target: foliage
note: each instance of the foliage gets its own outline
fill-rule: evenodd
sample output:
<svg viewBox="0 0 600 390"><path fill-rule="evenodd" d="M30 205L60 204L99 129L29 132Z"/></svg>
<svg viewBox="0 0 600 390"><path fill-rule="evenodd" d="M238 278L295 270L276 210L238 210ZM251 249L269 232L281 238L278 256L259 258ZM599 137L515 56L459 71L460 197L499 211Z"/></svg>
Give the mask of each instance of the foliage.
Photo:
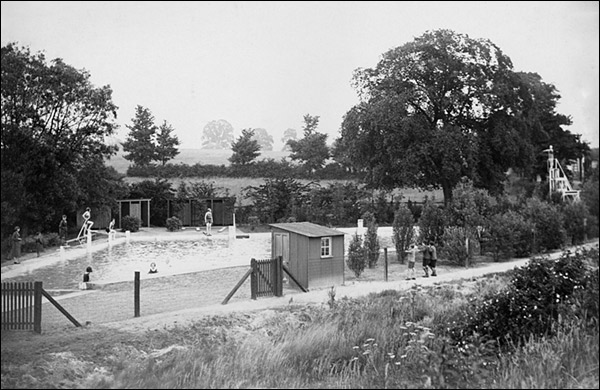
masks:
<svg viewBox="0 0 600 390"><path fill-rule="evenodd" d="M573 317L580 318L584 317L592 323L598 324L598 306L597 297L583 292L587 289L598 292L598 269L589 269L585 262L588 257L598 261L598 249L576 253L564 252L558 260L553 261L543 258L533 258L526 266L512 270L510 283L505 290L498 294L484 297L482 301L474 303L468 314L464 316L466 323L457 327L461 330L454 335L459 338L463 335L470 335L473 331L483 337L495 340L504 345L521 345L532 336L537 337L546 336L555 334L555 325L563 318ZM590 308L591 310L578 310L582 307Z"/></svg>
<svg viewBox="0 0 600 390"><path fill-rule="evenodd" d="M393 224L393 234L392 239L394 243L398 259L403 265L407 256L407 251L413 241L415 233L414 228L414 222L412 214L405 203L400 203L395 213Z"/></svg>
<svg viewBox="0 0 600 390"><path fill-rule="evenodd" d="M563 227L563 216L557 206L547 203L536 198L532 198L527 200L521 212L524 217L533 224L535 231L535 235L534 252L548 250L559 249L566 241L566 232Z"/></svg>
<svg viewBox="0 0 600 390"><path fill-rule="evenodd" d="M474 240L470 230L463 227L454 226L446 227L442 240L445 243L441 250L445 259L454 264L467 267L470 265L471 253L470 249L467 246L467 242Z"/></svg>
<svg viewBox="0 0 600 390"><path fill-rule="evenodd" d="M156 135L155 158L163 166L170 160L179 154L177 147L180 143L179 138L175 135L173 135L174 129L169 123L165 120L161 126L160 126Z"/></svg>
<svg viewBox="0 0 600 390"><path fill-rule="evenodd" d="M255 215L259 217L262 222L269 223L284 221L291 216L306 202L307 195L314 183L303 184L292 178L282 178L280 179L265 179L265 184L258 186L248 186L243 189L244 196L252 200Z"/></svg>
<svg viewBox="0 0 600 390"><path fill-rule="evenodd" d="M297 132L295 129L289 128L287 129L286 129L281 139L281 141L283 144L282 150L290 150L290 148L288 142L289 140L296 141L297 139Z"/></svg>
<svg viewBox="0 0 600 390"><path fill-rule="evenodd" d="M174 192L169 182L165 179L156 178L155 180L146 180L136 183L131 183L129 187L129 199L150 199L150 224L154 226L164 226L165 220L169 216L168 201L174 199Z"/></svg>
<svg viewBox="0 0 600 390"><path fill-rule="evenodd" d="M354 234L349 245L347 258L346 263L348 267L354 274L358 279L365 268L367 263L365 249L363 246L362 238L356 234Z"/></svg>
<svg viewBox="0 0 600 390"><path fill-rule="evenodd" d="M2 188L1 221L2 237L10 234L14 225L20 225L24 235L30 229L39 227L43 230L54 230L63 214L76 212L82 199L88 200L92 198L88 192L92 187L96 194L104 194L111 189L102 187L104 181L97 183L89 182L86 188L81 187L79 178L92 173L104 176L104 172L87 172L86 167L91 165L95 167L103 165L103 159L115 153L117 148L105 142L105 137L113 135L116 128L116 107L112 101L112 91L109 86L95 87L90 81L91 76L87 71L76 69L58 58L48 63L43 53L32 54L28 48L19 46L15 43L9 43L1 48L1 92L2 96L1 149L1 182ZM93 199L88 204L99 207L102 201Z"/></svg>
<svg viewBox="0 0 600 390"><path fill-rule="evenodd" d="M308 194L308 201L301 205L296 216L317 223L328 225L341 225L356 224L357 217L362 214L363 210L361 202L367 195L367 193L363 186L352 182L346 183L331 183L327 186L312 186Z"/></svg>
<svg viewBox="0 0 600 390"><path fill-rule="evenodd" d="M233 142L231 146L233 153L229 160L232 165L247 165L253 162L254 159L260 155L260 151L261 147L256 139L254 139L255 135L255 129L243 129L241 134L237 141Z"/></svg>
<svg viewBox="0 0 600 390"><path fill-rule="evenodd" d="M121 227L121 231L125 232L126 231L135 232L139 231L142 222L139 218L132 216L129 215L122 218Z"/></svg>
<svg viewBox="0 0 600 390"><path fill-rule="evenodd" d="M301 161L306 170L311 174L323 167L330 154L329 149L326 144L327 134L315 131L319 121L319 116L312 116L307 113L304 117L304 137L297 141L290 138L287 143L291 151L290 158L293 160L297 160Z"/></svg>
<svg viewBox="0 0 600 390"><path fill-rule="evenodd" d="M168 231L172 232L181 230L182 226L182 222L178 217L174 216L173 216L166 219L166 227Z"/></svg>
<svg viewBox="0 0 600 390"><path fill-rule="evenodd" d="M531 252L533 237L533 225L517 212L510 210L509 211L493 215L490 220L489 226L486 232L486 242L485 247L491 251L494 261L511 258L516 255L518 257L527 257Z"/></svg>
<svg viewBox="0 0 600 390"><path fill-rule="evenodd" d="M474 188L472 181L468 179L464 178L452 191L452 200L446 209L449 225L464 227L468 229L474 229L478 226L487 226L487 219L491 214L496 202L494 198L490 196L487 190L479 189Z"/></svg>
<svg viewBox="0 0 600 390"><path fill-rule="evenodd" d="M136 109L135 115L132 119L132 125L125 125L130 131L125 142L122 145L125 152L129 154L124 154L124 158L133 162L135 165L144 166L150 165L156 158L156 150L153 141L157 131L157 127L154 123L154 117L149 109L138 105Z"/></svg>
<svg viewBox="0 0 600 390"><path fill-rule="evenodd" d="M262 128L254 128L254 135L253 139L257 142L260 147L260 150L265 151L273 151L273 143L274 141L272 135L269 134L266 129Z"/></svg>
<svg viewBox="0 0 600 390"><path fill-rule="evenodd" d="M550 140L585 149L585 144L560 126L570 124L569 118L554 112L559 96L553 86L543 83L538 75L514 72L511 60L493 43L485 39L473 39L466 35L444 29L427 32L413 41L387 51L375 67L355 70L353 81L361 101L344 115L339 141L336 145L336 160L351 164L357 171L365 171L368 183L376 188L413 187L424 188L442 188L446 204L452 197L452 190L464 176L471 179L477 187L486 189L495 194L500 193L508 168L526 170L534 166L534 157L547 147Z"/></svg>
<svg viewBox="0 0 600 390"><path fill-rule="evenodd" d="M219 120L214 120L207 123L203 129L202 134L202 148L207 149L228 149L233 141L234 138L233 133L233 126L225 120L221 119Z"/></svg>
<svg viewBox="0 0 600 390"><path fill-rule="evenodd" d="M419 240L423 242L430 242L437 246L441 246L447 222L447 218L444 209L438 206L430 199L426 199L418 221L419 233Z"/></svg>
<svg viewBox="0 0 600 390"><path fill-rule="evenodd" d="M365 255L367 259L367 264L369 268L374 268L378 261L380 253L380 247L379 240L377 235L377 231L378 227L375 217L373 213L367 211L361 216L366 224L367 228L364 239L364 247Z"/></svg>
<svg viewBox="0 0 600 390"><path fill-rule="evenodd" d="M587 235L587 223L590 219L590 214L586 205L582 202L573 202L567 201L561 208L564 226L567 237L572 241L566 244L574 245L583 244Z"/></svg>

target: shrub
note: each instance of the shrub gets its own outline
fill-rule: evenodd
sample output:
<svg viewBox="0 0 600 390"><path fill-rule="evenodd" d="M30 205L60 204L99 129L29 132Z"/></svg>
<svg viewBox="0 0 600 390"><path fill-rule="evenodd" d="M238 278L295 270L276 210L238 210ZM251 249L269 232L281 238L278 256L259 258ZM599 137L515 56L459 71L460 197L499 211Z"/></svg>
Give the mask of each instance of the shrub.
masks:
<svg viewBox="0 0 600 390"><path fill-rule="evenodd" d="M434 204L432 200L427 199L424 204L422 211L418 220L419 232L419 239L424 242L431 242L438 246L442 243L442 239L447 223L444 209Z"/></svg>
<svg viewBox="0 0 600 390"><path fill-rule="evenodd" d="M563 216L557 206L548 203L535 198L527 200L522 212L526 219L534 224L535 232L535 244L534 251L539 248L541 251L548 250L559 249L566 241L566 233L563 227Z"/></svg>
<svg viewBox="0 0 600 390"><path fill-rule="evenodd" d="M467 239L473 240L472 234L469 233L469 229L462 227L453 226L446 229L443 238L444 245L441 249L443 256L453 263L462 266L469 266L470 252L466 245Z"/></svg>
<svg viewBox="0 0 600 390"><path fill-rule="evenodd" d="M172 232L180 230L182 228L182 224L181 220L178 217L174 216L166 219L166 224L167 230Z"/></svg>
<svg viewBox="0 0 600 390"><path fill-rule="evenodd" d="M139 229L141 225L141 221L139 218L131 216L125 216L122 220L122 227L121 231L128 231L135 232L139 231Z"/></svg>
<svg viewBox="0 0 600 390"><path fill-rule="evenodd" d="M564 226L567 236L571 240L571 244L575 245L583 243L587 235L587 225L584 221L590 221L590 214L586 205L582 202L569 202L563 205L562 210Z"/></svg>
<svg viewBox="0 0 600 390"><path fill-rule="evenodd" d="M346 261L349 268L354 273L357 278L361 275L365 268L366 264L365 253L365 249L363 248L362 241L361 237L355 234L352 239L349 246L348 252L348 256Z"/></svg>
<svg viewBox="0 0 600 390"><path fill-rule="evenodd" d="M593 270L586 265L589 257L596 257L593 261L598 262L598 249L591 251L583 251L573 254L567 251L556 261L540 258L534 258L524 267L511 271L510 281L506 289L498 293L485 296L482 302L475 304L470 313L464 316L466 322L455 335L469 335L475 332L485 337L498 340L502 344L520 344L531 337L551 336L560 317L573 317L580 318L585 315L591 323L598 323L598 307L597 296L598 286L597 267Z"/></svg>
<svg viewBox="0 0 600 390"><path fill-rule="evenodd" d="M507 213L497 214L491 217L490 221L490 225L487 231L488 235L488 240L486 244L492 253L494 261L510 258L514 256L521 257L527 257L531 252L533 236L533 225L516 212L512 211L507 211Z"/></svg>
<svg viewBox="0 0 600 390"><path fill-rule="evenodd" d="M397 255L399 261L403 264L407 256L406 250L409 248L414 236L414 221L413 216L406 204L401 203L395 213L393 224L393 234L392 239L394 243Z"/></svg>
<svg viewBox="0 0 600 390"><path fill-rule="evenodd" d="M380 246L378 238L377 233L378 226L375 220L374 214L370 212L364 212L363 217L367 224L367 230L365 235L364 244L365 255L367 259L369 269L370 268L374 268L378 261L379 257Z"/></svg>

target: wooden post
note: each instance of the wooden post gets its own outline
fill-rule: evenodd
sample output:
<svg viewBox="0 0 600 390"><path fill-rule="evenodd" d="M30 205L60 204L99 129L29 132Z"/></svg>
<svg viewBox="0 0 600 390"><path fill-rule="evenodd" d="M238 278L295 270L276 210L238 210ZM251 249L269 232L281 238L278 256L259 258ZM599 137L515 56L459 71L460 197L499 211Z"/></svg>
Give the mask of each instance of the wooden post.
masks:
<svg viewBox="0 0 600 390"><path fill-rule="evenodd" d="M34 284L34 332L41 334L42 307L42 281L35 281Z"/></svg>
<svg viewBox="0 0 600 390"><path fill-rule="evenodd" d="M384 248L384 279L387 283L388 280L388 247Z"/></svg>
<svg viewBox="0 0 600 390"><path fill-rule="evenodd" d="M134 282L134 317L139 317L140 315L140 273L139 271L135 271Z"/></svg>
<svg viewBox="0 0 600 390"><path fill-rule="evenodd" d="M252 269L251 278L251 299L256 300L257 298L258 285L257 274L257 264L256 259L252 258L251 261L251 271Z"/></svg>

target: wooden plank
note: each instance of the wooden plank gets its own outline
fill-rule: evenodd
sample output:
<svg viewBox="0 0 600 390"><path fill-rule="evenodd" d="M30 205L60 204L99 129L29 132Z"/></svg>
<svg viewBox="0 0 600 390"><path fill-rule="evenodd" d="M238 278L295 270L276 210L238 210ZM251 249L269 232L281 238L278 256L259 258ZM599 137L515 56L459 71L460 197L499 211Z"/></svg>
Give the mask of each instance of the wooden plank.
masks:
<svg viewBox="0 0 600 390"><path fill-rule="evenodd" d="M64 309L57 301L53 299L51 295L47 293L44 289L40 289L43 296L47 299L64 315L77 327L81 327L81 324Z"/></svg>
<svg viewBox="0 0 600 390"><path fill-rule="evenodd" d="M223 305L228 303L230 299L241 286L245 281L252 273L252 268L250 268L231 291L225 298L222 303Z"/></svg>

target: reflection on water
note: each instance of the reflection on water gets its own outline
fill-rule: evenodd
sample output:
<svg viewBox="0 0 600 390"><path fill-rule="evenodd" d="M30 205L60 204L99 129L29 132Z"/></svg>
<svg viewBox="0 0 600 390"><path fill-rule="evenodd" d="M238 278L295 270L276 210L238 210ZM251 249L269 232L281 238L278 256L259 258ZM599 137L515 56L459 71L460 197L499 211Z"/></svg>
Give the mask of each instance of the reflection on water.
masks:
<svg viewBox="0 0 600 390"><path fill-rule="evenodd" d="M23 275L12 278L4 279L3 282L42 281L44 289L77 289L87 266L92 266L91 282L101 282L133 280L135 270L146 275L150 262L155 262L160 270L170 267L174 261L181 267L185 268L187 263L199 262L209 254L212 259L230 257L231 251L227 249L227 240L203 240L201 241L173 241L133 242L110 246L105 249L89 253L81 257L62 261L43 267L35 269Z"/></svg>

